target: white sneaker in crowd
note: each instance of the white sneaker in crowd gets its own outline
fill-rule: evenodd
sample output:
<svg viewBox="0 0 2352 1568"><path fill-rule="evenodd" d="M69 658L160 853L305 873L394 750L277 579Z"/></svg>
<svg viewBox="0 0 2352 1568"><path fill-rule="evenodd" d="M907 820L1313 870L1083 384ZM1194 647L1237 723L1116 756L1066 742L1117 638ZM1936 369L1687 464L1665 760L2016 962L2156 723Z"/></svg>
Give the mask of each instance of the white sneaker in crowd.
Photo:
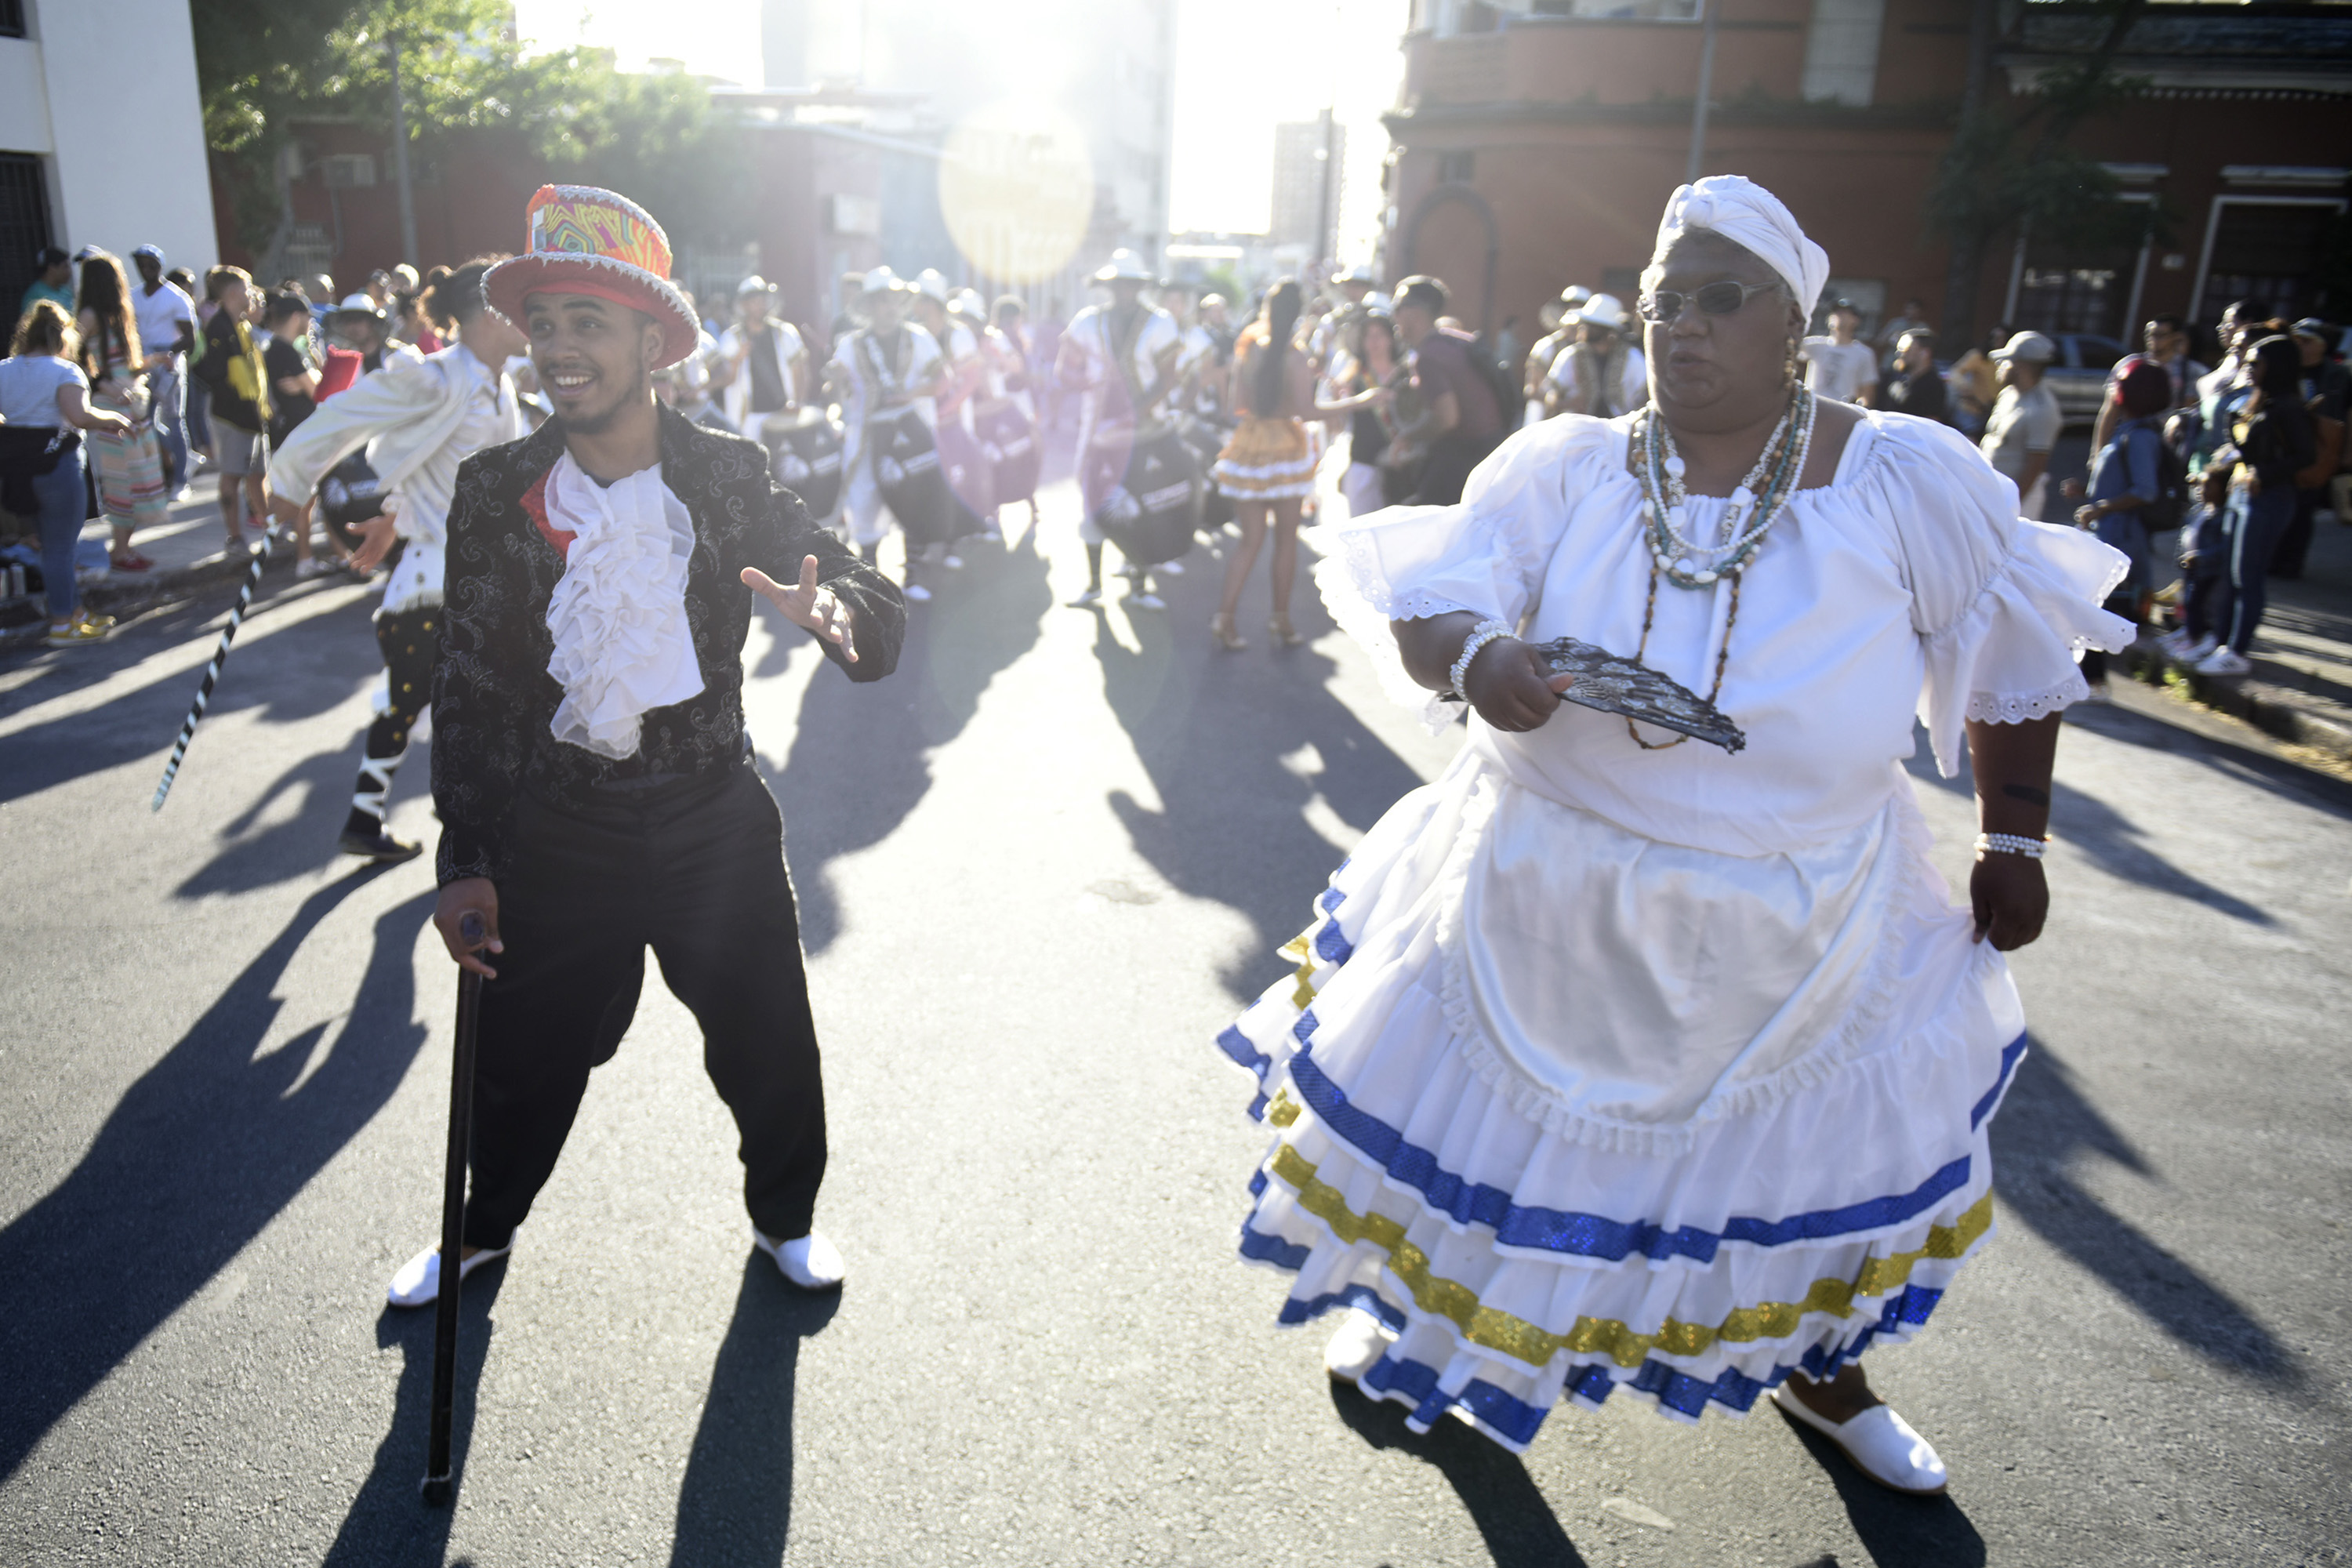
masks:
<svg viewBox="0 0 2352 1568"><path fill-rule="evenodd" d="M2224 647L2216 648L2193 666L2196 673L2214 677L2240 677L2251 673L2252 667L2251 663L2232 649Z"/></svg>
<svg viewBox="0 0 2352 1568"><path fill-rule="evenodd" d="M2209 634L2183 645L2170 655L2176 661L2193 666L2215 651L2219 640Z"/></svg>

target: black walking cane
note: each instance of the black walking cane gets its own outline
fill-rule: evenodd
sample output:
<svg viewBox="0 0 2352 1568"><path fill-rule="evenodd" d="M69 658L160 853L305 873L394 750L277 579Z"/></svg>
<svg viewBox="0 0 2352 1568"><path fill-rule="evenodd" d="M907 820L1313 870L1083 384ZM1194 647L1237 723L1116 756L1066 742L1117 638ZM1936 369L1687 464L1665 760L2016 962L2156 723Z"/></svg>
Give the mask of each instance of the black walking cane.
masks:
<svg viewBox="0 0 2352 1568"><path fill-rule="evenodd" d="M275 530L265 531L237 599L203 676L192 707L185 719L158 786L151 801L151 812L161 812L196 728L205 712L236 633L262 576L275 539Z"/></svg>
<svg viewBox="0 0 2352 1568"><path fill-rule="evenodd" d="M478 1025L483 977L469 970L460 970L454 1051L432 1386L427 1470L421 1488L429 1506L446 1506L451 1499L451 1445L462 1267L463 1234ZM467 910L459 921L460 936L468 952L478 951L487 941L487 928L478 911Z"/></svg>

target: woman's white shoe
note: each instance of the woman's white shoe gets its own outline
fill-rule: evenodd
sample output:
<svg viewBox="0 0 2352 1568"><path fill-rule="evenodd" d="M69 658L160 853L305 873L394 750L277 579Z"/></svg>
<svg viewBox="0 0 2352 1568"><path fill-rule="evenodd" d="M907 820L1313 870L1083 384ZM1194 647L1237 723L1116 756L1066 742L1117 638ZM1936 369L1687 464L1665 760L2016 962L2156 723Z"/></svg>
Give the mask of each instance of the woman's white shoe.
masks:
<svg viewBox="0 0 2352 1568"><path fill-rule="evenodd" d="M1336 1380L1357 1382L1379 1362L1397 1338L1370 1314L1350 1309L1326 1347L1324 1359L1328 1374Z"/></svg>
<svg viewBox="0 0 2352 1568"><path fill-rule="evenodd" d="M815 1233L778 1244L754 1227L756 1247L772 1258L787 1280L803 1290L825 1290L839 1288L845 1279L845 1265L839 1252L829 1240Z"/></svg>
<svg viewBox="0 0 2352 1568"><path fill-rule="evenodd" d="M400 1308L417 1308L437 1301L441 1257L437 1247L424 1250L396 1272L388 1289L389 1304ZM502 1248L480 1250L463 1261L460 1271L461 1282L481 1266L509 1256L515 1243L513 1234Z"/></svg>
<svg viewBox="0 0 2352 1568"><path fill-rule="evenodd" d="M1843 1423L1832 1422L1806 1406L1783 1384L1773 1395L1779 1408L1791 1418L1822 1434L1838 1446L1863 1473L1884 1487L1909 1495L1941 1495L1947 1488L1947 1468L1931 1445L1886 1404L1875 1405Z"/></svg>

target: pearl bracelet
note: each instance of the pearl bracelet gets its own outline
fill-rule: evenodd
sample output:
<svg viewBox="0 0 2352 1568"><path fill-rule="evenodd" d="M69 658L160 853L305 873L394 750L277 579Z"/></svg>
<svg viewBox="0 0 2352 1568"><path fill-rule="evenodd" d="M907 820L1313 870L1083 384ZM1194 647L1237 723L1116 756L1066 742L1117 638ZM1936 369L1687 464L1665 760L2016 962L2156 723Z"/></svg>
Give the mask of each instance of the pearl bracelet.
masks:
<svg viewBox="0 0 2352 1568"><path fill-rule="evenodd" d="M2047 844L2047 839L2006 834L1980 833L1974 843L1978 853L2000 853L2012 854L2037 860L2043 858Z"/></svg>
<svg viewBox="0 0 2352 1568"><path fill-rule="evenodd" d="M1497 620L1481 622L1466 638L1449 672L1449 684L1452 690L1467 701L1464 685L1467 671L1476 654L1489 642L1514 635L1511 627Z"/></svg>

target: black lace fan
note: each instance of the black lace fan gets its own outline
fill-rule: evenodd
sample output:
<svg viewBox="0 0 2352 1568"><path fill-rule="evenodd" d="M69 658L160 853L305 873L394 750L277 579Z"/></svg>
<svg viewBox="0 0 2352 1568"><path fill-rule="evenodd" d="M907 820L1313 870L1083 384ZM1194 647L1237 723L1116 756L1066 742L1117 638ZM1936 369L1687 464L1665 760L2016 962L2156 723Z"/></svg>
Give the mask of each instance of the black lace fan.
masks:
<svg viewBox="0 0 2352 1568"><path fill-rule="evenodd" d="M1574 675L1574 683L1560 695L1562 700L1685 734L1736 753L1745 747L1745 734L1719 710L1667 676L1598 647L1564 637L1535 647L1553 672Z"/></svg>

